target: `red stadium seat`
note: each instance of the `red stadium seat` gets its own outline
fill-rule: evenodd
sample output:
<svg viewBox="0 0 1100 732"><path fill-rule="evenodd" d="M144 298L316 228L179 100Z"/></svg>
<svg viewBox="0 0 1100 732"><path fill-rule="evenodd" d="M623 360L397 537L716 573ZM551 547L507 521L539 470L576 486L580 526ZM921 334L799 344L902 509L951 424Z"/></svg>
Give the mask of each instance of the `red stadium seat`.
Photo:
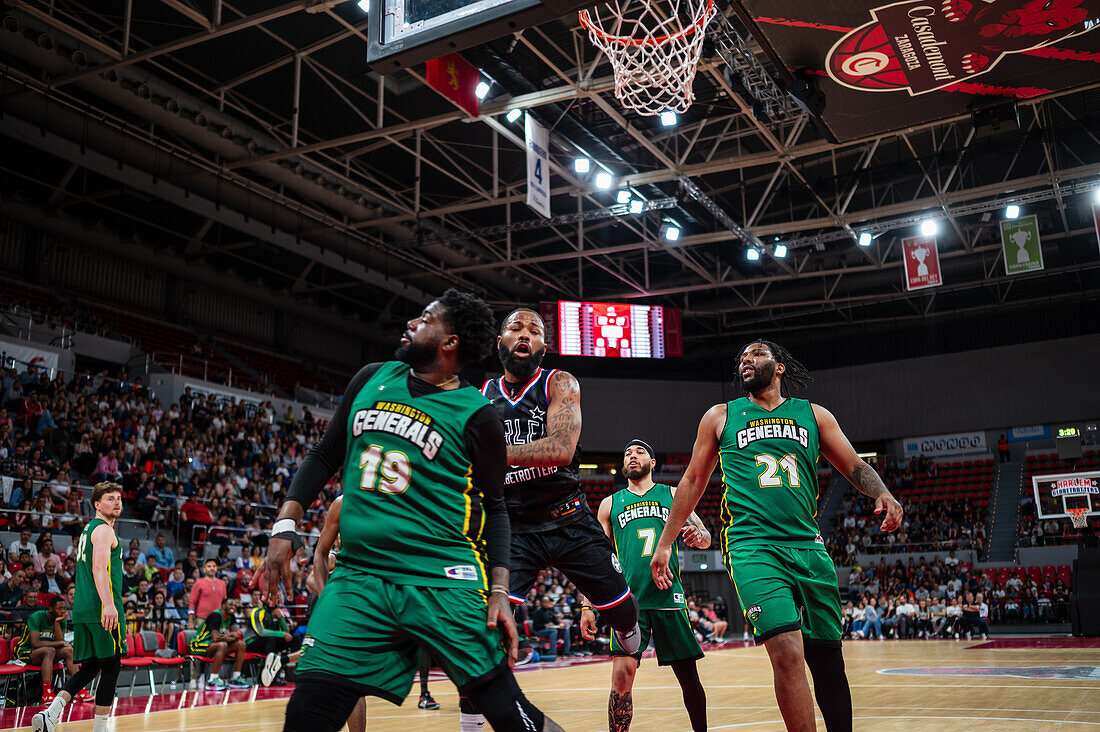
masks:
<svg viewBox="0 0 1100 732"><path fill-rule="evenodd" d="M142 644L141 633L137 634L127 634L126 638L127 648L127 654L121 659L121 663L124 668L129 668L133 670L130 689L130 696L132 697L139 669L148 669L149 681L151 694L156 694L153 672L154 662L150 654L146 655Z"/></svg>

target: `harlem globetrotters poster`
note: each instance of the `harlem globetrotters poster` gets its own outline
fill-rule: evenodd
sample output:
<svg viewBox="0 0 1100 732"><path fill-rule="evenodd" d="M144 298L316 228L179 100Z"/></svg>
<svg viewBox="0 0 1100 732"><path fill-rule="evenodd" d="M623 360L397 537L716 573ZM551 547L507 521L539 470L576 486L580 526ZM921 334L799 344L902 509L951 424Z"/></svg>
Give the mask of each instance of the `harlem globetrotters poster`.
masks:
<svg viewBox="0 0 1100 732"><path fill-rule="evenodd" d="M772 49L784 67L816 81L826 99L822 119L838 139L849 140L966 113L972 103L1029 98L1096 82L1100 73L1100 0L910 0L892 3L870 0L738 0L752 20L754 35Z"/></svg>

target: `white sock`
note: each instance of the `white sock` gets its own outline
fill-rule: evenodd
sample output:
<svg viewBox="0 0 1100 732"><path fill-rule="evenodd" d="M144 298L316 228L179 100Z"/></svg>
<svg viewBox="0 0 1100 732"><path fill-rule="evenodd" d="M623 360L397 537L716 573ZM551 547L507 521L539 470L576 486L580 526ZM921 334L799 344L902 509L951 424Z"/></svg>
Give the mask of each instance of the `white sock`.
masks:
<svg viewBox="0 0 1100 732"><path fill-rule="evenodd" d="M47 714L52 721L56 722L59 718L64 708L65 703L60 695L58 695L49 706L47 710Z"/></svg>
<svg viewBox="0 0 1100 732"><path fill-rule="evenodd" d="M92 732L107 732L109 715L102 715L96 714L94 717Z"/></svg>
<svg viewBox="0 0 1100 732"><path fill-rule="evenodd" d="M485 719L483 715L479 714L469 714L460 712L460 732L482 732L485 727Z"/></svg>
<svg viewBox="0 0 1100 732"><path fill-rule="evenodd" d="M239 671L234 671L232 674L231 679L236 679L241 676L241 672Z"/></svg>

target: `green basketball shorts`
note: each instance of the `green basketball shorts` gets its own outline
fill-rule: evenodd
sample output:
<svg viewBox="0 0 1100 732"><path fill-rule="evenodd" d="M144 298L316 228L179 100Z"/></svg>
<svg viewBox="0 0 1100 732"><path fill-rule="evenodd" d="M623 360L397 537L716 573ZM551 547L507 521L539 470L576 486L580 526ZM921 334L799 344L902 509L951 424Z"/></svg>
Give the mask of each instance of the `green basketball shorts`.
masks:
<svg viewBox="0 0 1100 732"><path fill-rule="evenodd" d="M640 610L639 615L640 642L639 651L634 654L628 654L622 650L613 633L611 641L611 656L626 656L631 655L640 663L643 653L648 647L651 637L654 644L659 665L669 665L675 662L686 660L697 660L704 657L701 647L690 625L690 621L686 610Z"/></svg>
<svg viewBox="0 0 1100 732"><path fill-rule="evenodd" d="M112 632L106 631L100 623L82 623L78 622L73 624L73 639L74 659L76 663L94 658L101 659L127 655L127 650L124 626L121 625Z"/></svg>
<svg viewBox="0 0 1100 732"><path fill-rule="evenodd" d="M298 674L322 674L348 680L367 693L399 705L409 693L418 665L418 650L422 646L438 661L451 680L459 687L499 667L504 661L502 634L486 627L487 593L471 588L429 588L393 584L341 563L330 578L310 618Z"/></svg>
<svg viewBox="0 0 1100 732"><path fill-rule="evenodd" d="M842 634L841 606L835 567L824 547L796 548L772 545L741 545L731 546L725 559L745 616L759 644L780 633L801 629L806 639L839 644Z"/></svg>

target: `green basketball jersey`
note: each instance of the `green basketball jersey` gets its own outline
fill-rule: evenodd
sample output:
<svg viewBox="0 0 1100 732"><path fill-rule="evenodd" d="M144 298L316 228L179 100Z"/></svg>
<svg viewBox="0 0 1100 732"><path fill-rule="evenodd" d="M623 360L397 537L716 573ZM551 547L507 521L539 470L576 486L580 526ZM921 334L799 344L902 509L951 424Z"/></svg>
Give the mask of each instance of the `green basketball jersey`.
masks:
<svg viewBox="0 0 1100 732"><path fill-rule="evenodd" d="M75 579L76 589L73 606L73 623L100 623L102 619L102 602L96 589L92 568L92 558L93 550L91 534L98 526L107 522L99 518L93 518L84 528L79 538L77 546ZM122 580L122 547L116 536L116 547L111 551L108 566L108 582L120 620L125 617L121 598Z"/></svg>
<svg viewBox="0 0 1100 732"><path fill-rule="evenodd" d="M723 532L723 552L731 545L761 543L793 547L810 547L821 542L815 514L818 491L816 464L819 455L817 423L809 400L788 398L771 412L753 404L747 397L728 402L726 422L719 443L719 456L724 486L721 515L725 528Z"/></svg>
<svg viewBox="0 0 1100 732"><path fill-rule="evenodd" d="M44 609L33 613L27 618L25 627L16 645L15 652L15 657L26 661L33 650L30 641L30 631L39 631L39 638L43 641L55 641L54 634L55 625L48 618L48 611Z"/></svg>
<svg viewBox="0 0 1100 732"><path fill-rule="evenodd" d="M344 498L340 518L341 548L337 565L362 569L389 582L427 587L459 587L488 590L487 553L483 537L482 493L472 483L472 463L465 446L464 431L467 421L490 402L473 386L412 397L406 385L410 366L399 361L383 364L354 398L349 414L347 447L343 481Z"/></svg>
<svg viewBox="0 0 1100 732"><path fill-rule="evenodd" d="M640 610L681 609L686 607L684 593L679 575L678 558L675 548L671 555L669 566L674 578L673 586L666 590L661 590L653 583L650 562L654 548L665 526L673 500L671 488L663 484L654 484L644 495L639 496L624 488L612 495L611 519L614 548L631 591L638 600Z"/></svg>

